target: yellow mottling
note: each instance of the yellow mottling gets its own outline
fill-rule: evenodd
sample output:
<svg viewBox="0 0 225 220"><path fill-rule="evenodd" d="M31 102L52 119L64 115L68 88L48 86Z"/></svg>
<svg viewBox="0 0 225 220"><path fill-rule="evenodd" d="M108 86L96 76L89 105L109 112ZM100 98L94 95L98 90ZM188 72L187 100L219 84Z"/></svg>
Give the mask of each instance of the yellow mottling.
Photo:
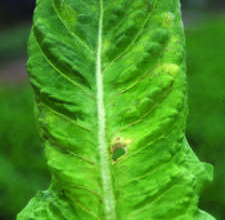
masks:
<svg viewBox="0 0 225 220"><path fill-rule="evenodd" d="M126 139L120 136L115 136L117 137L113 138L112 142L112 146L113 146L128 147L126 146L132 142L132 140L130 139Z"/></svg>
<svg viewBox="0 0 225 220"><path fill-rule="evenodd" d="M174 14L171 12L166 12L168 13L164 13L162 16L162 23L165 27L169 27L172 26L173 23L175 18Z"/></svg>
<svg viewBox="0 0 225 220"><path fill-rule="evenodd" d="M102 46L102 54L104 54L109 50L112 45L112 42L110 41L111 40L105 39Z"/></svg>
<svg viewBox="0 0 225 220"><path fill-rule="evenodd" d="M167 63L160 65L157 70L157 73L160 73L162 75L168 74L175 77L179 72L179 66L175 64L171 63Z"/></svg>

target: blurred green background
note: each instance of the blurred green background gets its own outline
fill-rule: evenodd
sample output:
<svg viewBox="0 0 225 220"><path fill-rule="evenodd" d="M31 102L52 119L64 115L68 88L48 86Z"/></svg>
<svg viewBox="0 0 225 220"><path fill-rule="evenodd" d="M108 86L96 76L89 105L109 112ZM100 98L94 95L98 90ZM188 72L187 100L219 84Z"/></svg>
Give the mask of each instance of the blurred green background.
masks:
<svg viewBox="0 0 225 220"><path fill-rule="evenodd" d="M26 46L31 24L32 13L35 0L1 0L0 5L0 220L14 220L16 215L26 204L29 200L38 190L47 188L49 183L50 178L47 170L43 153L43 148L38 135L38 129L35 123L33 112L33 94L27 78L25 70L26 54ZM182 7L185 26L187 53L187 71L189 87L189 116L187 126L187 136L190 143L196 153L201 160L213 164L215 168L215 173L214 182L206 188L200 200L200 207L213 215L219 220L225 220L225 166L224 162L225 158L225 40L225 1L215 0L182 0Z"/></svg>

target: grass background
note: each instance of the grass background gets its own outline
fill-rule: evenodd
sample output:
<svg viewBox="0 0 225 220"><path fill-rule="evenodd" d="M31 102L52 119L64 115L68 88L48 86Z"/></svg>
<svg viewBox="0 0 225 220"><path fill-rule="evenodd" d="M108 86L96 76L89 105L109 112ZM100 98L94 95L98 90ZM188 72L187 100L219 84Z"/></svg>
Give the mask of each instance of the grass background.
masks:
<svg viewBox="0 0 225 220"><path fill-rule="evenodd" d="M30 31L30 26L32 26L28 23L25 23L18 26L7 27L7 28L1 30L0 33L0 64L7 61L12 59L19 58L22 56L26 56L26 48L28 36Z"/></svg>
<svg viewBox="0 0 225 220"><path fill-rule="evenodd" d="M189 104L190 112L187 125L187 136L190 143L194 150L201 160L213 164L215 168L215 175L214 182L204 191L200 201L200 207L214 215L219 220L225 220L225 194L223 190L225 183L225 167L224 163L225 153L225 122L225 55L225 16L214 18L210 17L197 25L189 25L186 29L187 59L187 72L189 87ZM27 82L13 83L2 83L0 85L0 165L0 220L13 220L18 212L24 207L29 200L38 190L47 188L50 179L46 168L42 145L38 136L38 132L33 114L33 97L32 90ZM8 29L2 32L0 36L0 80L1 78L1 63L18 57L25 56L25 51L30 24Z"/></svg>
<svg viewBox="0 0 225 220"><path fill-rule="evenodd" d="M187 72L189 87L189 116L187 126L187 136L190 143L196 153L201 160L208 162L214 165L214 181L204 192L199 203L201 207L214 215L219 220L225 220L225 195L224 191L225 181L225 106L225 29L225 16L218 16L208 18L202 23L196 26L190 26L186 31L187 57Z"/></svg>

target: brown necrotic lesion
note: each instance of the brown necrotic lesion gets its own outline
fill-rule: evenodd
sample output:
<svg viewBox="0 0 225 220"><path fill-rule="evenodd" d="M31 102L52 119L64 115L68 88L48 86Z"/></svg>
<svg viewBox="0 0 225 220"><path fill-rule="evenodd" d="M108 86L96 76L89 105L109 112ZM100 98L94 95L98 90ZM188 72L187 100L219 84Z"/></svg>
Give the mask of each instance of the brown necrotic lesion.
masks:
<svg viewBox="0 0 225 220"><path fill-rule="evenodd" d="M123 140L122 138L118 137L113 141L112 148L111 147L112 151L112 160L115 162L119 159L126 154L127 154L127 144L131 141Z"/></svg>

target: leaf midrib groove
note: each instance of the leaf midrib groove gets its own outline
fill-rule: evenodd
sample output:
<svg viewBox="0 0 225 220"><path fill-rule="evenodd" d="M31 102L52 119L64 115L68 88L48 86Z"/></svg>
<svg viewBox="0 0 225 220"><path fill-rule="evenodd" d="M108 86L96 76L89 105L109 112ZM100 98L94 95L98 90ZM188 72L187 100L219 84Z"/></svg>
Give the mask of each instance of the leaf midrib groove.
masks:
<svg viewBox="0 0 225 220"><path fill-rule="evenodd" d="M101 57L102 49L103 22L104 11L103 4L103 0L99 0L99 18L98 35L97 39L98 39L97 53L96 68L96 78L97 100L97 109L98 131L98 149L100 157L100 162L101 176L103 191L103 197L105 216L105 220L116 220L115 206L114 193L113 194L112 180L110 168L110 156L108 152L106 141L105 117L104 98L104 93L102 73Z"/></svg>

